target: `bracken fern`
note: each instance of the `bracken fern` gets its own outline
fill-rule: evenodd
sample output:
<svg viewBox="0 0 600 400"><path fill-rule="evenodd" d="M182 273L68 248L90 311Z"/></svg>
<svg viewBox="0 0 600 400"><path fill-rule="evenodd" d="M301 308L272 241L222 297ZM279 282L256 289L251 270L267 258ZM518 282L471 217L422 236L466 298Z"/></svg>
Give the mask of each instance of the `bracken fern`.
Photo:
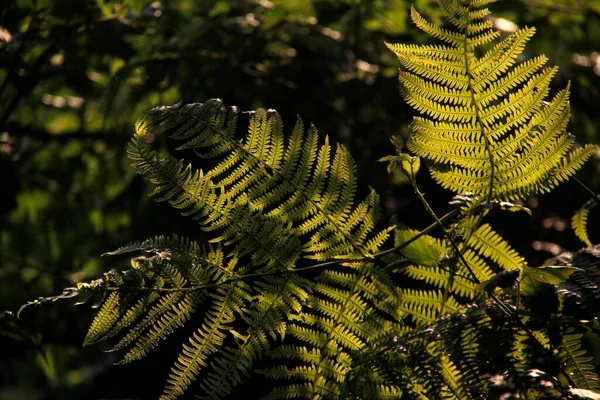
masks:
<svg viewBox="0 0 600 400"><path fill-rule="evenodd" d="M412 22L442 43L429 45L388 44L400 61L401 96L420 114L413 120L408 148L415 156L401 152L385 158L390 168L404 171L435 223L421 232L397 225L378 231L379 198L373 190L363 201L356 201L356 166L344 145L332 145L299 119L288 136L276 111L242 112L215 99L202 103L157 107L139 118L128 152L136 171L156 187L151 195L196 221L209 239L203 245L177 236L156 238L128 245L108 255L132 254L130 269L115 268L101 279L66 289L62 295L38 299L31 304L82 294L104 302L86 335L84 345L119 337L112 350L124 352L121 364L141 359L194 316L201 320L181 350L173 365L161 398L170 399L183 395L197 378L200 397L225 398L256 368L258 359L271 358L261 375L285 382L265 395L267 399L294 398L406 398L465 399L501 395L488 379L512 380L520 386L511 392L526 398L571 396L598 389L595 360L587 355L583 340L600 332L594 300L598 298L598 249L567 256L534 269L484 219L490 210L529 211L515 201L552 190L559 183L569 178L596 149L592 144L573 149L574 137L565 131L569 116L568 87L546 102L555 68L544 68L544 55L517 62L535 29L524 28L504 37L494 29L485 6L494 0L438 0L450 28L433 25L411 7ZM455 193L452 212L438 219L416 184L421 156L436 182ZM210 166L201 170L174 157L164 157L148 145L148 136L167 135L183 152L193 152ZM586 211L573 218L576 234L590 245L585 230ZM237 130L239 116L248 117L248 132L240 137ZM381 250L393 230L395 247ZM440 239L427 235L436 227L444 233Z"/></svg>

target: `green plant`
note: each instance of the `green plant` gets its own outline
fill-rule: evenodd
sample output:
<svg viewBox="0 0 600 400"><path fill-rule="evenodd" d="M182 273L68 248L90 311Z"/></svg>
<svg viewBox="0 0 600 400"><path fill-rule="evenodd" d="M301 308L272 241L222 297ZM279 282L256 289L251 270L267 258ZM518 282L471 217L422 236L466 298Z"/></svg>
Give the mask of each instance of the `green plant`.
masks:
<svg viewBox="0 0 600 400"><path fill-rule="evenodd" d="M133 254L130 269L113 269L101 279L69 288L60 296L38 299L34 303L77 295L101 298L103 305L90 327L84 345L120 336L112 350L125 350L122 364L143 358L164 339L199 313L204 318L181 349L161 397L169 400L183 394L198 376L201 395L207 398L225 398L266 356L274 360L257 372L284 383L267 394L267 398L481 398L501 389L528 398L594 395L600 384L595 371L597 360L585 352L599 342L597 312L590 301L599 294L588 289L598 284L597 248L564 262L533 268L484 220L492 208L528 212L515 201L548 191L572 176L597 148L589 144L572 150L575 138L565 131L569 116L568 87L546 102L555 68L543 69L544 56L516 63L534 29L524 28L491 45L499 36L484 6L494 0L439 0L439 5L453 29L431 25L412 8L412 19L420 29L442 41L442 45L388 45L401 62L400 79L403 97L421 114L411 124L410 156L394 140L396 155L385 157L390 171L401 170L435 223L421 232L397 224L377 230L378 197L373 190L363 201L355 202L356 168L348 151L340 144L332 151L327 137L320 144L317 130L298 121L286 141L280 116L273 110L241 113L236 107L226 108L220 100L155 108L140 117L128 151L137 172L156 186L152 194L198 222L209 238L202 244L177 236L159 237L126 246L108 255ZM439 218L416 185L422 156L436 182L455 193L454 210ZM203 171L150 149L147 142L163 134L178 142L178 150L197 153L209 166ZM235 136L239 118L248 118L248 132L241 140ZM499 388L488 383L489 377L518 383L515 388ZM382 250L392 231L396 240L393 247ZM577 261L589 253L591 262ZM428 235L438 228L441 238ZM568 302L588 307L579 310Z"/></svg>

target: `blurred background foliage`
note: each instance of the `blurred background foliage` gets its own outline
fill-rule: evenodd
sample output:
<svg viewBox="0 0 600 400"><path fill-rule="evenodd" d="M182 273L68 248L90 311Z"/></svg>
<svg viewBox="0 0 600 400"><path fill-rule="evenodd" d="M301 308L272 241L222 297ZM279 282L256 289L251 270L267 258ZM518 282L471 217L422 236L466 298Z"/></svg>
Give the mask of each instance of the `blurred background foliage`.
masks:
<svg viewBox="0 0 600 400"><path fill-rule="evenodd" d="M374 161L391 152L390 135L406 138L412 113L398 95L397 63L383 42L423 43L429 40L409 22L409 0L161 0L5 0L0 8L0 284L0 399L151 398L161 385L173 356L167 348L142 365L109 368L114 359L97 347L81 349L81 343L93 311L64 302L26 310L18 320L8 311L33 298L55 294L78 281L93 279L112 266L99 255L126 243L163 233L196 234L195 226L168 207L148 200L149 187L131 172L125 151L137 115L151 107L183 101L194 102L219 97L244 109L277 108L289 128L298 114L335 140L345 143L356 157L363 191L371 184L382 196L386 218L397 213L399 220L418 229L431 223L400 176L388 178L384 165ZM600 142L600 0L503 0L493 6L496 27L508 31L527 24L539 30L526 51L528 56L544 53L560 68L555 90L571 82L573 116L570 130L582 142ZM568 228L568 218L587 198L567 183L550 196L528 199L534 218L498 216L501 231L534 265L564 249L575 249L580 246ZM419 177L428 197L442 214L450 196L432 184L425 171ZM596 191L600 190L599 155L580 173L580 178ZM433 0L414 0L415 7L438 23L441 17ZM599 242L600 234L592 228L600 216L591 214L592 241Z"/></svg>

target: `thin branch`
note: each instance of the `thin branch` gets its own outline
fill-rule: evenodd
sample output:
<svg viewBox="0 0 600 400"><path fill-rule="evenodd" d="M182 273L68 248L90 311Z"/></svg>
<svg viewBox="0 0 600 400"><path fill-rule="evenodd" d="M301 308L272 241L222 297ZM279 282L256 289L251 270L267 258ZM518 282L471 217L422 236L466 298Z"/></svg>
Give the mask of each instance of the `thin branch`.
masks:
<svg viewBox="0 0 600 400"><path fill-rule="evenodd" d="M399 250L409 245L422 236L429 233L437 227L437 222L427 227L412 238L392 248L375 254L370 257L351 259L335 260L298 268L286 270L280 270L261 273L257 273L241 275L230 279L205 285L185 287L186 288L164 288L142 287L131 287L126 289L141 291L172 292L189 292L212 288L227 284L231 282L249 279L253 279L265 276L271 276L302 272L330 267L346 263L354 263L370 261L385 255ZM445 221L455 216L460 210L454 209L439 219L441 221ZM106 289L112 291L124 290L118 287L108 287ZM466 279L472 279L468 277L463 277Z"/></svg>
<svg viewBox="0 0 600 400"><path fill-rule="evenodd" d="M589 197L593 200L599 205L600 205L600 196L597 194L586 185L575 177L571 178L575 184L583 191L588 194Z"/></svg>
<svg viewBox="0 0 600 400"><path fill-rule="evenodd" d="M439 226L438 221L436 221L421 231L416 235L407 241L402 243L399 245L394 247L375 254L372 256L375 258L397 251L409 245L417 240L424 235L428 234L432 231ZM456 208L439 218L439 222L444 222L454 217L460 213L460 209Z"/></svg>

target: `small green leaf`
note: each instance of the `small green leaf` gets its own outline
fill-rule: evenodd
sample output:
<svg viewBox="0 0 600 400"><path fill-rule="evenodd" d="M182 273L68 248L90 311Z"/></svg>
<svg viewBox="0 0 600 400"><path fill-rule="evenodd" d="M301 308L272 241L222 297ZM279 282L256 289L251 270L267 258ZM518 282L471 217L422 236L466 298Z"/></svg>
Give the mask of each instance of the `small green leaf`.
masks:
<svg viewBox="0 0 600 400"><path fill-rule="evenodd" d="M401 168L404 173L411 178L415 177L420 167L420 158L417 156L411 156L407 154L400 154L397 156L399 159Z"/></svg>
<svg viewBox="0 0 600 400"><path fill-rule="evenodd" d="M574 267L560 266L543 266L545 267L532 268L526 267L523 272L523 278L531 278L543 283L554 285L559 284L567 280L572 273L579 271L583 271L582 269Z"/></svg>
<svg viewBox="0 0 600 400"><path fill-rule="evenodd" d="M499 203L499 207L503 210L504 210L512 212L517 212L521 211L525 212L531 216L532 216L532 214L531 210L527 207L509 202L504 202L504 201Z"/></svg>
<svg viewBox="0 0 600 400"><path fill-rule="evenodd" d="M399 155L390 155L383 157L378 160L380 162L388 162L387 171L391 174L396 172L400 172L412 179L415 177L420 167L420 158L417 156L412 156L402 153L397 154Z"/></svg>
<svg viewBox="0 0 600 400"><path fill-rule="evenodd" d="M412 262L418 265L431 266L435 266L446 253L446 250L439 240L433 237L427 235L423 235L408 245L399 249L400 253ZM395 247L398 247L415 237L420 232L410 229L397 229L395 235Z"/></svg>
<svg viewBox="0 0 600 400"><path fill-rule="evenodd" d="M390 155L386 156L385 156L377 160L377 162L388 162L394 159L396 156Z"/></svg>

